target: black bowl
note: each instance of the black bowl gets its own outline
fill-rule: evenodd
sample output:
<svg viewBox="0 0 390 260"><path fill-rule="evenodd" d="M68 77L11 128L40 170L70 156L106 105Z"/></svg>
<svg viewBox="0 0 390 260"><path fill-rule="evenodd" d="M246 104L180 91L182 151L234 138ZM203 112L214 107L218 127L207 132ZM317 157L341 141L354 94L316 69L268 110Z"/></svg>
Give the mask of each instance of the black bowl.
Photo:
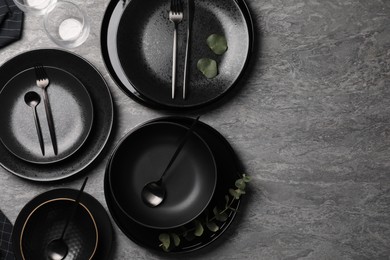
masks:
<svg viewBox="0 0 390 260"><path fill-rule="evenodd" d="M154 208L148 206L142 201L141 192L146 184L152 181L158 180L179 144L179 140L186 132L188 128L182 125L170 122L154 122L135 129L122 139L113 153L108 173L111 193L118 207L126 216L139 224L149 228L162 229L167 229L181 226L195 219L206 208L213 196L217 180L217 172L214 157L206 142L196 133L192 133L177 158L164 178L164 184L166 188L166 197L162 204Z"/></svg>
<svg viewBox="0 0 390 260"><path fill-rule="evenodd" d="M33 209L23 224L19 240L19 248L23 259L47 259L46 247L52 240L57 239L61 236L63 229L69 215L73 209L75 201L69 198L56 198L42 203ZM68 246L68 253L66 259L70 259L74 260L79 259L81 260L92 259L97 249L98 241L98 229L94 218L90 211L84 204L80 203L76 212L70 222L64 237L64 240Z"/></svg>
<svg viewBox="0 0 390 260"><path fill-rule="evenodd" d="M180 247L172 249L168 252L164 252L159 246L159 234L163 233L180 232L180 228L162 230L158 229L149 228L139 224L126 216L116 203L113 197L112 192L109 186L108 174L111 161L107 164L104 185L104 191L107 204L112 217L123 233L134 242L141 246L162 254L177 254L193 252L205 247L211 244L223 235L224 235L236 216L236 211L230 212L226 221L220 225L220 229L216 232L211 232L205 229L205 233L202 237L189 241L183 238ZM215 206L225 202L225 196L230 188L234 187L235 180L241 177L237 174L241 171L242 167L233 149L225 138L216 130L210 126L202 122L198 122L193 131L202 137L208 144L213 154L216 161L218 174L216 187L214 193L213 198L206 209L202 214L203 216L207 211L211 212ZM163 117L154 119L143 124L144 125L160 121L177 123L188 127L192 124L193 119L186 117ZM240 205L240 201L231 206L238 210ZM184 226L190 229L193 224L192 222Z"/></svg>

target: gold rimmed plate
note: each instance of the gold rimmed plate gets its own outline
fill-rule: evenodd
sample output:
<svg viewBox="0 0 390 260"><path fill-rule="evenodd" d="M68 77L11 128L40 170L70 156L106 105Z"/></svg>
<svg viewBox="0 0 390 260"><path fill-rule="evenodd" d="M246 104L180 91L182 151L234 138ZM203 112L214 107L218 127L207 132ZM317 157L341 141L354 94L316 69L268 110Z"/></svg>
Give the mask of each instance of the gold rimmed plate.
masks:
<svg viewBox="0 0 390 260"><path fill-rule="evenodd" d="M45 259L45 249L48 243L53 239L58 238L61 234L68 215L74 205L74 198L78 195L78 190L68 189L56 189L41 194L29 201L23 208L16 219L13 231L12 238L14 252L16 260L35 259ZM97 200L87 193L83 193L80 200L80 204L74 218L70 224L64 238L68 244L69 252L66 259L110 259L110 253L112 244L113 232L110 220L104 208Z"/></svg>

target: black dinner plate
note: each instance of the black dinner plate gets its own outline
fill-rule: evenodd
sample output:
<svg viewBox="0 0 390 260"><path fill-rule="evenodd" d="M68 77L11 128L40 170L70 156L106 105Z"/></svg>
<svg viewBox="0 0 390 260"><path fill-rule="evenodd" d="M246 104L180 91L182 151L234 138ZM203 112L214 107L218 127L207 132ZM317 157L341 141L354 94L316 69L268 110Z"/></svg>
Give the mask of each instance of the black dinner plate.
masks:
<svg viewBox="0 0 390 260"><path fill-rule="evenodd" d="M157 253L166 253L170 254L187 253L195 251L205 247L209 245L223 235L233 221L236 215L236 211L230 212L228 218L216 233L207 232L202 237L189 241L183 240L182 245L168 252L164 252L159 246L160 242L158 236L163 232L169 232L175 230L159 230L150 228L140 225L123 214L116 204L112 197L112 194L109 186L108 175L109 162L106 169L104 184L104 189L106 201L111 215L118 226L125 235L134 242L139 245L153 250ZM225 138L216 130L203 122L199 122L194 130L197 133L207 142L214 155L217 164L218 178L216 189L212 200L209 205L212 207L219 204L224 201L224 197L227 193L228 189L234 186L235 180L240 177L238 174L241 169L236 155L233 149ZM154 122L172 122L181 124L188 127L192 124L192 119L184 117L163 117L144 123L146 124ZM234 206L238 211L240 204L240 200Z"/></svg>
<svg viewBox="0 0 390 260"><path fill-rule="evenodd" d="M152 107L175 110L185 110L203 107L218 100L231 90L237 83L248 63L253 43L253 25L249 11L244 0L233 0L195 1L193 31L190 53L191 57L189 68L189 81L187 99L182 99L182 85L186 27L186 16L179 26L178 39L178 72L176 95L176 99L171 99L171 71L172 49L173 26L167 17L170 5L170 0L152 0L148 1L138 0L122 1L112 0L108 6L102 23L101 41L103 57L109 72L122 90L137 101ZM219 75L212 79L205 78L197 69L196 65L198 60L205 57L211 58L217 61L219 68ZM207 47L206 38L213 33L224 35L228 43L228 51L222 55L216 55Z"/></svg>
<svg viewBox="0 0 390 260"><path fill-rule="evenodd" d="M41 89L36 86L36 78L34 68L30 68L19 73L9 80L0 93L0 117L5 125L5 127L0 128L0 138L3 144L15 155L20 158L29 162L38 163L51 163L60 161L68 157L78 150L83 144L87 138L92 127L93 119L93 106L88 92L80 81L71 74L61 69L53 67L46 67L45 70L50 81L47 91L53 119L55 132L58 148L58 153L56 156L51 148L50 134L47 122L43 99L37 107L37 111L41 129L45 145L45 154L43 157L40 147L35 125L32 108L27 105L24 100L24 95L30 91L41 93Z"/></svg>
<svg viewBox="0 0 390 260"><path fill-rule="evenodd" d="M80 202L90 211L96 222L99 239L94 259L101 260L106 260L110 259L110 256L113 238L113 231L110 219L106 211L100 203L93 197L87 193L84 193L81 198ZM23 259L20 247L20 240L24 224L32 211L39 205L47 201L60 198L73 199L77 196L79 190L69 189L55 189L43 193L37 196L27 203L20 212L15 222L12 235L12 240L15 258L19 260Z"/></svg>
<svg viewBox="0 0 390 260"><path fill-rule="evenodd" d="M124 213L138 223L145 226L158 229L165 229L181 226L191 221L204 211L213 196L217 180L216 164L212 153L209 147L199 135L192 133L168 171L164 177L163 182L166 192L165 200L158 206L152 208L144 203L141 194L143 188L147 183L158 180L174 153L182 136L186 135L187 128L179 124L168 122L155 122L134 129L121 140L112 155L109 171L109 177L110 189L117 204Z"/></svg>
<svg viewBox="0 0 390 260"><path fill-rule="evenodd" d="M0 165L7 170L20 177L31 180L40 181L51 181L63 179L71 176L79 172L84 169L93 162L103 149L108 139L112 129L114 112L111 94L107 85L102 76L91 63L77 55L66 51L54 49L39 49L20 54L4 63L0 68L0 91L10 79L21 71L25 70L39 64L43 64L46 66L60 68L70 73L80 80L89 93L92 101L94 113L93 126L87 139L81 148L71 156L59 162L52 164L33 164L20 159L8 151L3 144L0 145Z"/></svg>

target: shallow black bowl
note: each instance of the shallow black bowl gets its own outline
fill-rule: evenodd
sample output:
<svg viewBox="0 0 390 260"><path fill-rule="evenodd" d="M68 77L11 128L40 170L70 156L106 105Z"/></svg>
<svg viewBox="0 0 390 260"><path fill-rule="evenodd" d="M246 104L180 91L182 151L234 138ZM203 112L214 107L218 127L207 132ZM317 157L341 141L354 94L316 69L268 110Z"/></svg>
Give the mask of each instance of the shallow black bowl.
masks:
<svg viewBox="0 0 390 260"><path fill-rule="evenodd" d="M63 226L74 202L74 198L78 195L79 190L69 189L55 189L40 194L27 203L20 212L16 220L12 233L12 239L13 249L16 260L33 259L47 259L41 255L43 249L42 246L53 238L58 238L61 234ZM65 239L71 239L70 243L71 251L71 257L65 259L90 259L85 254L80 252L75 256L76 245L83 247L83 252L86 243L91 244L98 238L97 247L93 259L106 260L111 259L110 255L113 238L113 232L109 216L101 204L93 197L87 193L83 193L80 199L79 213L73 222L77 221L71 230L66 232ZM39 251L35 253L28 249L29 247ZM85 226L81 226L80 220L87 223ZM93 238L96 234L96 225L98 237ZM48 203L48 201L55 202L57 203ZM91 225L91 222L96 223ZM59 214L66 214L60 216Z"/></svg>
<svg viewBox="0 0 390 260"><path fill-rule="evenodd" d="M199 135L192 133L164 178L164 184L166 188L166 196L162 204L153 208L146 205L142 200L141 191L147 183L158 180L179 144L179 140L187 132L187 127L169 122L155 122L137 128L124 137L113 153L109 169L109 181L112 194L119 208L132 220L147 227L161 229L174 228L185 224L191 221L204 211L213 196L217 179L216 164L211 150Z"/></svg>
<svg viewBox="0 0 390 260"><path fill-rule="evenodd" d="M106 170L104 185L105 198L111 215L118 226L127 237L139 245L155 251L157 253L179 254L183 253L187 253L201 249L211 244L223 235L235 218L236 211L230 212L228 218L220 227L219 231L214 233L206 230L203 236L191 241L183 239L180 247L175 248L165 253L159 246L160 242L158 238L161 233L177 232L177 229L166 229L164 230L149 228L139 224L126 216L120 209L113 198L109 185L108 176L109 163ZM234 187L235 180L240 177L238 173L240 172L241 168L240 164L233 149L224 137L216 130L210 126L202 122L198 122L194 130L198 134L206 141L212 151L217 164L217 185L212 199L205 211L212 211L213 207L225 201L225 196L229 188ZM143 124L143 125L155 122L171 122L181 124L189 128L193 119L185 117L162 117L150 121ZM232 207L238 210L241 201L237 201ZM189 223L186 227L190 227L193 223Z"/></svg>
<svg viewBox="0 0 390 260"><path fill-rule="evenodd" d="M48 244L53 240L58 239L61 235L68 217L74 206L75 201L69 198L59 198L47 201L37 206L30 214L24 223L19 242L20 250L24 259L45 259L47 256L46 249ZM89 210L85 205L79 204L78 209L69 224L66 232L64 236L64 240L68 247L67 259L78 259L83 260L88 259L92 259L96 251L98 243L98 230L96 222L93 216Z"/></svg>

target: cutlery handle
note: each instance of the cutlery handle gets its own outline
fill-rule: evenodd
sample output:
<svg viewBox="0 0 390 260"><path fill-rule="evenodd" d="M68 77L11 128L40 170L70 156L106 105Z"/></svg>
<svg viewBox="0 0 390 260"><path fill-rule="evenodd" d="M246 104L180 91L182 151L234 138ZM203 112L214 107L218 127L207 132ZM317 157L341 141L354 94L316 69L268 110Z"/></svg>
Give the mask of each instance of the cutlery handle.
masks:
<svg viewBox="0 0 390 260"><path fill-rule="evenodd" d="M41 129L39 121L37 114L36 106L35 108L34 106L33 111L34 119L37 133L41 150L43 157L45 154L44 143Z"/></svg>
<svg viewBox="0 0 390 260"><path fill-rule="evenodd" d="M193 122L189 129L188 128L186 132L179 141L179 144L169 162L162 175L161 176L159 181L162 181L163 178L167 171L168 171L178 155L182 149L184 145L189 138L199 120L200 116L200 114Z"/></svg>
<svg viewBox="0 0 390 260"><path fill-rule="evenodd" d="M173 36L173 46L172 71L172 99L176 98L175 97L176 74L176 70L177 52L177 25L175 24Z"/></svg>
<svg viewBox="0 0 390 260"><path fill-rule="evenodd" d="M186 99L186 95L187 81L188 71L189 49L190 33L191 32L187 31L187 39L186 48L185 57L184 70L183 87L183 99Z"/></svg>
<svg viewBox="0 0 390 260"><path fill-rule="evenodd" d="M194 13L194 8L193 4L194 4L192 0L187 0L187 18L188 20L187 25L186 44L185 59L184 68L183 89L183 97L184 101L186 99L186 95L188 82L188 68L190 57L189 49L190 49L192 34L192 26Z"/></svg>
<svg viewBox="0 0 390 260"><path fill-rule="evenodd" d="M53 119L47 93L46 89L43 89L43 96L45 107L46 116L50 134L52 144L55 156L56 155L58 154L57 142L56 139L55 130L54 126Z"/></svg>

